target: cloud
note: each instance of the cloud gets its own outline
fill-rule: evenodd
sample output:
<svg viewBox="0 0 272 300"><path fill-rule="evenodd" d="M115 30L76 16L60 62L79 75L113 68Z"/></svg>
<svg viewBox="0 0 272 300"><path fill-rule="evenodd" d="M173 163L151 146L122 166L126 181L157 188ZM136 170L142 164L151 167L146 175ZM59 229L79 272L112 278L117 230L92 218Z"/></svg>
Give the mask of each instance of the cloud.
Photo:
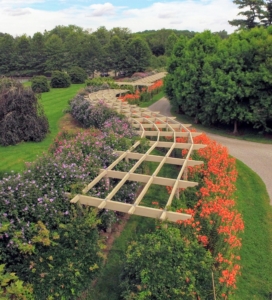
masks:
<svg viewBox="0 0 272 300"><path fill-rule="evenodd" d="M0 5L7 5L11 6L15 5L20 6L18 5L23 6L30 4L41 3L45 2L45 0L44 0L0 0Z"/></svg>
<svg viewBox="0 0 272 300"><path fill-rule="evenodd" d="M165 12L157 15L159 16L157 17L164 19L170 19L176 17L177 13L175 12Z"/></svg>
<svg viewBox="0 0 272 300"><path fill-rule="evenodd" d="M112 4L107 2L108 3L100 4L94 4L90 6L91 12L92 10L91 14L87 15L90 16L96 17L105 16L114 15L116 11L116 9Z"/></svg>
<svg viewBox="0 0 272 300"><path fill-rule="evenodd" d="M35 1L33 0L26 0L25 3L29 3L21 7L5 6L0 6L0 27L2 32L6 32L15 35L21 35L25 33L31 35L38 31L50 30L58 25L62 25L66 26L72 24L85 28L92 28L93 31L99 27L104 26L108 29L115 27L128 27L133 32L155 29L167 28L196 31L200 32L206 29L213 31L225 30L232 33L235 29L228 24L228 20L236 18L239 11L231 0L219 0L199 1L189 0L166 2L156 2L152 3L147 1L145 8L131 9L124 6L115 6L109 2L102 4L85 4L85 6L70 6L64 9L52 11L31 8L30 3ZM10 0L14 3L23 3L22 1ZM9 2L6 0L0 0L0 3ZM72 2L77 5L79 2ZM34 0L41 3L42 1Z"/></svg>
<svg viewBox="0 0 272 300"><path fill-rule="evenodd" d="M24 9L18 8L20 9L5 9L4 12L10 16L14 16L13 17L24 15L31 14L30 10L28 9Z"/></svg>

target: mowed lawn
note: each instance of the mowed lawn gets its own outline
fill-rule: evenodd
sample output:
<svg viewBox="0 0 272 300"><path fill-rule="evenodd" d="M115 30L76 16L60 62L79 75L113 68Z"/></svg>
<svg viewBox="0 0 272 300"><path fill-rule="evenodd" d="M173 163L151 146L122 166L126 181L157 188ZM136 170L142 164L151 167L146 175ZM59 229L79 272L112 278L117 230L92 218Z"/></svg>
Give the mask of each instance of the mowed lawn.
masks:
<svg viewBox="0 0 272 300"><path fill-rule="evenodd" d="M59 122L60 118L64 115L63 110L68 107L68 101L74 97L77 94L78 90L84 87L84 84L73 84L68 88L64 88L52 89L47 93L43 93L40 101L41 101L49 121L50 128L50 132L44 140L40 142L23 142L17 145L4 147L0 145L0 176L7 172L13 171L18 172L22 171L24 167L25 162L29 162L35 160L36 157L47 151L50 145L56 136L59 130Z"/></svg>
<svg viewBox="0 0 272 300"><path fill-rule="evenodd" d="M264 183L258 175L239 160L237 160L238 178L236 184L237 190L235 194L237 204L237 208L243 217L245 225L245 230L242 239L241 259L242 275L239 279L237 286L238 288L231 300L266 299L271 299L272 293L272 208L270 204L269 197Z"/></svg>

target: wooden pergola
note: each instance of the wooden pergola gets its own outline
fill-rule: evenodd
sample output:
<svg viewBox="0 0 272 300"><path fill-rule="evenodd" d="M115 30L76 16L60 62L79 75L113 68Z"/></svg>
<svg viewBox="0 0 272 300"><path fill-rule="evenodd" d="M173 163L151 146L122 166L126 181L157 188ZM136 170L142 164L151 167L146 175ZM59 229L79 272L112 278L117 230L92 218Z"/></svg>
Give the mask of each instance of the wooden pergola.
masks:
<svg viewBox="0 0 272 300"><path fill-rule="evenodd" d="M193 137L201 134L196 132L191 132L188 128L191 124L182 124L176 121L174 117L167 117L157 112L153 112L146 108L140 108L134 105L130 105L119 100L116 95L127 91L121 90L104 90L96 93L89 94L88 99L93 103L103 100L110 107L127 116L129 121L132 125L140 137L151 137L149 144L149 149L144 153L137 153L137 147L141 144L138 140L131 148L126 151L116 151L117 159L109 166L105 169L101 169L99 175L83 189L81 194L76 195L70 202L75 203L79 202L84 205L94 206L100 209L106 209L163 220L168 220L173 222L189 219L192 215L170 211L168 209L172 202L175 196L179 197L179 189L196 186L198 183L187 180L187 167L199 165L204 162L189 159L193 151L205 147L203 144L194 144ZM153 208L141 205L142 200L151 185L170 186L172 190L166 202L165 206L161 209ZM136 198L134 203L125 203L114 201L114 197L127 181L134 181L144 184L143 188ZM112 178L120 180L109 194L104 198L89 196L88 193L96 184L102 180L108 181ZM165 164L181 166L176 179L157 176ZM135 172L144 161L155 162L159 164L151 175L139 174ZM136 161L128 172L123 172L114 170L115 167L124 160ZM180 158L170 157L175 149L187 149L186 157ZM166 156L153 155L151 152L157 148L167 148ZM186 142L182 143L176 142L177 137L185 138Z"/></svg>
<svg viewBox="0 0 272 300"><path fill-rule="evenodd" d="M116 81L115 83L119 85L120 86L127 85L131 85L135 87L140 86L150 86L155 82L158 80L162 79L166 76L167 72L161 72L156 74L142 78L135 81L129 82L120 82Z"/></svg>

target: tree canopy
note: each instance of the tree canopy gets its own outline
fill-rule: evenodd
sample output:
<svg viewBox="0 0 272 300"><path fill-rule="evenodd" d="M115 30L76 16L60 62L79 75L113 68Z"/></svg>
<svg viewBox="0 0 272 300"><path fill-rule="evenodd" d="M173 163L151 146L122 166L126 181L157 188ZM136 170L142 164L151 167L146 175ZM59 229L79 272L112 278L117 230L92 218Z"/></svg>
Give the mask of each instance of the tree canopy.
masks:
<svg viewBox="0 0 272 300"><path fill-rule="evenodd" d="M236 19L229 21L229 24L233 26L237 26L238 30L243 29L250 29L255 27L264 26L266 27L271 25L272 21L272 0L233 0L233 3L236 4L241 11L237 14L245 18Z"/></svg>
<svg viewBox="0 0 272 300"><path fill-rule="evenodd" d="M39 75L51 75L52 71L67 71L73 67L81 67L90 75L94 75L95 71L105 72L111 70L118 72L132 67L136 71L142 71L142 66L147 67L151 65L159 67L166 65L166 59L165 55L169 56L173 45L173 40L169 39L171 35L192 37L195 33L187 30L181 31L169 29L162 29L158 30L133 33L127 27L115 27L109 30L105 26L101 26L95 31L87 30L75 25L63 26L59 25L49 31L42 32L37 32L32 36L23 35L14 37L8 34L0 33L0 75L15 77ZM136 39L141 39L139 45L145 45L143 55L147 54L146 63L141 60L138 64L138 58L134 57L132 53L138 55L135 49L128 53L133 47L131 41ZM150 59L150 51L155 56Z"/></svg>
<svg viewBox="0 0 272 300"><path fill-rule="evenodd" d="M207 124L233 124L235 134L238 129L238 124L249 124L253 127L268 132L272 130L272 87L271 58L270 51L272 44L272 27L264 28L260 27L232 34L229 38L221 40L207 31L197 35L192 39L188 41L180 39L176 45L168 66L168 74L165 82L165 90L172 104L181 112L195 118L196 122Z"/></svg>

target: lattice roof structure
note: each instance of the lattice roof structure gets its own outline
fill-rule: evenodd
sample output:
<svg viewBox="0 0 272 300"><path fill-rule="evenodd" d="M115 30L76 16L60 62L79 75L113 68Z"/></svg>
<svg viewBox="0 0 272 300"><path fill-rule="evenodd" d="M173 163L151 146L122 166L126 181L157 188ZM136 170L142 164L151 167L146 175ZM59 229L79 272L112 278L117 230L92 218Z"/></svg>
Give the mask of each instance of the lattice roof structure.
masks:
<svg viewBox="0 0 272 300"><path fill-rule="evenodd" d="M192 182L187 180L187 167L199 165L204 162L189 159L193 151L205 147L203 144L194 144L193 137L202 133L195 132L191 132L188 128L191 124L182 124L176 121L174 117L169 117L162 115L158 112L153 112L146 108L140 108L134 105L130 105L119 100L116 95L127 91L121 90L105 90L95 93L89 94L88 99L93 103L103 100L110 107L127 116L129 121L132 125L137 133L142 137L150 137L156 140L150 140L149 144L150 148L144 153L137 153L137 147L141 144L138 140L131 148L126 151L116 151L118 158L109 166L105 169L101 169L99 175L82 190L82 194L76 195L71 201L71 203L79 202L84 205L94 206L100 209L107 209L137 215L175 222L179 220L184 220L189 219L192 215L170 211L168 209L180 188L184 188L196 186L198 182ZM162 209L152 208L140 204L149 188L152 184L172 187L172 190L165 205ZM133 203L125 203L114 201L114 197L127 181L136 181L145 185ZM110 180L110 178L119 179L119 182L105 198L94 197L87 194L97 183L104 179ZM180 166L179 175L174 179L157 176L165 164ZM135 172L140 165L145 161L149 161L159 163L152 175L139 174ZM113 169L124 160L132 160L136 162L128 172L117 171ZM175 149L187 149L186 157L182 158L170 157ZM163 156L153 155L152 152L156 148L164 148L169 149L163 158ZM188 140L184 143L180 143L175 140L180 136Z"/></svg>
<svg viewBox="0 0 272 300"><path fill-rule="evenodd" d="M135 81L129 82L114 82L117 84L121 86L124 85L141 86L150 86L156 81L161 79L165 77L167 73L165 72L161 72L156 74L142 78Z"/></svg>

